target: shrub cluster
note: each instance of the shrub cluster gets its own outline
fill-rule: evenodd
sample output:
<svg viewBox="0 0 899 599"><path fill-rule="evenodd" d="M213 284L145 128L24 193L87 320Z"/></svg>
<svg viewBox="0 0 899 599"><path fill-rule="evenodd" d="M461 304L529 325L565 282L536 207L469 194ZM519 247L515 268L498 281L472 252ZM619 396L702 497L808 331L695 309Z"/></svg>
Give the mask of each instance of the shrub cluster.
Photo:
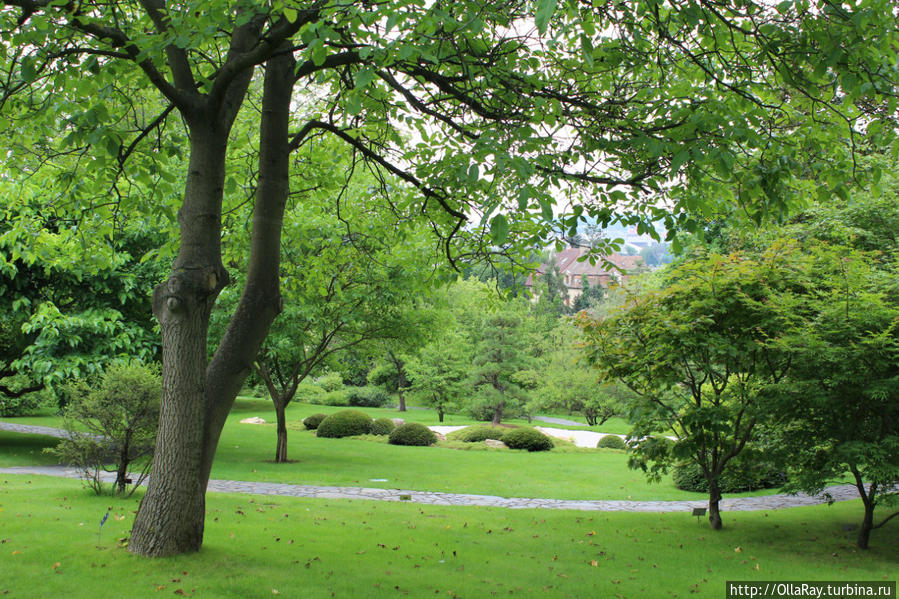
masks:
<svg viewBox="0 0 899 599"><path fill-rule="evenodd" d="M388 418L378 418L373 421L370 433L376 435L390 435L396 428L396 426L392 420Z"/></svg>
<svg viewBox="0 0 899 599"><path fill-rule="evenodd" d="M309 416L305 418L302 422L306 429L311 430L316 430L324 419L329 415L322 413L317 413Z"/></svg>
<svg viewBox="0 0 899 599"><path fill-rule="evenodd" d="M123 364L111 365L105 372L99 382L78 381L69 385L67 391L71 399L65 413L65 426L69 435L52 450L59 458L80 468L87 485L99 494L102 490L101 474L110 463L115 464L116 478L114 489L117 494L126 494L128 484L132 485L129 495L139 486L149 473L156 436L162 390L162 384L158 366L144 365L136 361ZM136 473L132 481L128 472Z"/></svg>
<svg viewBox="0 0 899 599"><path fill-rule="evenodd" d="M552 439L536 429L530 428L517 428L509 431L504 434L501 440L511 449L524 449L530 452L537 451L546 451L551 450L554 446Z"/></svg>
<svg viewBox="0 0 899 599"><path fill-rule="evenodd" d="M786 481L785 474L768 461L762 460L752 463L745 460L735 460L726 466L725 471L719 480L719 485L723 493L736 493L761 489L775 488L783 485ZM709 491L708 484L699 466L693 462L679 465L674 468L672 474L673 481L678 488L683 490L706 493Z"/></svg>
<svg viewBox="0 0 899 599"><path fill-rule="evenodd" d="M330 372L315 379L315 383L325 391L330 392L337 391L343 388L344 384L342 376L338 373L334 372Z"/></svg>
<svg viewBox="0 0 899 599"><path fill-rule="evenodd" d="M356 407L371 407L375 408L380 407L387 403L390 399L390 395L381 387L371 385L369 386L347 388L346 392L349 405Z"/></svg>
<svg viewBox="0 0 899 599"><path fill-rule="evenodd" d="M323 404L322 399L326 393L322 388L314 383L305 381L298 385L296 393L296 401L304 403L315 404ZM263 397L267 396L267 391L266 393Z"/></svg>
<svg viewBox="0 0 899 599"><path fill-rule="evenodd" d="M427 446L437 442L437 435L427 427L419 423L404 423L393 430L389 437L389 443L395 445L418 446Z"/></svg>
<svg viewBox="0 0 899 599"><path fill-rule="evenodd" d="M597 444L597 448L606 448L611 449L626 450L627 446L624 440L620 437L616 435L606 435L599 440Z"/></svg>
<svg viewBox="0 0 899 599"><path fill-rule="evenodd" d="M501 440L506 431L503 429L486 426L470 426L454 432L450 434L450 438L469 443L482 442L488 439Z"/></svg>
<svg viewBox="0 0 899 599"><path fill-rule="evenodd" d="M317 436L329 438L339 438L343 437L367 434L371 431L373 421L370 416L357 410L343 410L334 413L324 419L319 425L317 429Z"/></svg>
<svg viewBox="0 0 899 599"><path fill-rule="evenodd" d="M350 405L347 390L342 389L331 391L322 391L320 395L313 397L309 400L309 403L317 405L326 405L338 407L346 407Z"/></svg>

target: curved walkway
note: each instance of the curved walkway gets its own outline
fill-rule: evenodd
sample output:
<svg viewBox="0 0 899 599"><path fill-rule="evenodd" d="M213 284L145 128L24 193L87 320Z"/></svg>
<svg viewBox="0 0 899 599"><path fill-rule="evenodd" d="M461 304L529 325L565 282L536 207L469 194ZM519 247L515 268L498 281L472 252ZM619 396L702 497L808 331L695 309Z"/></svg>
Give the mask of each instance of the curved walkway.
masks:
<svg viewBox="0 0 899 599"><path fill-rule="evenodd" d="M668 512L689 511L698 507L707 507L707 500L660 501L602 500L568 500L537 498L522 498L391 489L355 487L340 487L244 481L210 480L208 490L213 492L335 499L352 499L386 501L408 501L419 504L497 507L515 509L552 509L594 511ZM722 499L721 508L727 511L759 511L811 505L829 502L827 495L816 496L798 495L773 495ZM76 468L64 466L26 466L0 468L0 473L26 475L41 475L80 479L82 473ZM0 430L64 437L65 431L53 428L0 422ZM832 501L844 501L858 498L858 490L851 485L827 487L826 491ZM114 481L114 473L104 473L104 480Z"/></svg>

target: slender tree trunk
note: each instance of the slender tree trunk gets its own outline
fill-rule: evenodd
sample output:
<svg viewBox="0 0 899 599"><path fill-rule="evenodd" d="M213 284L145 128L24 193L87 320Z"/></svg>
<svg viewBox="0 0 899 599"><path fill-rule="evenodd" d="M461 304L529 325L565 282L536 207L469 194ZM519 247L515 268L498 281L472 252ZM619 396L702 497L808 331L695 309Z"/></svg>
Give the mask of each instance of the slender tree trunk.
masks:
<svg viewBox="0 0 899 599"><path fill-rule="evenodd" d="M709 523L711 528L715 530L720 530L723 525L720 513L719 503L722 498L718 478L716 477L712 477L708 482L709 486Z"/></svg>
<svg viewBox="0 0 899 599"><path fill-rule="evenodd" d="M442 408L443 407L438 407L437 411L438 413L438 419L440 423L444 423L444 412Z"/></svg>
<svg viewBox="0 0 899 599"><path fill-rule="evenodd" d="M275 463L287 463L287 438L286 417L285 413L286 403L282 398L278 398L274 403L275 407L277 427L277 443L275 459Z"/></svg>
<svg viewBox="0 0 899 599"><path fill-rule="evenodd" d="M404 395L407 384L405 373L401 360L397 362L398 376L398 385L399 411L404 412L407 410Z"/></svg>
<svg viewBox="0 0 899 599"><path fill-rule="evenodd" d="M870 535L874 525L874 504L872 501L863 498L864 510L864 515L857 539L857 546L861 549L868 549L869 545Z"/></svg>
<svg viewBox="0 0 899 599"><path fill-rule="evenodd" d="M501 422L502 417L505 403L504 400L499 403L495 409L492 421L492 426L498 426Z"/></svg>
<svg viewBox="0 0 899 599"><path fill-rule="evenodd" d="M127 482L127 472L129 464L130 443L132 434L128 429L125 434L125 438L119 453L115 485L117 495L124 495Z"/></svg>
<svg viewBox="0 0 899 599"><path fill-rule="evenodd" d="M857 546L861 549L869 549L870 534L874 527L874 511L876 506L877 484L872 482L867 489L861 473L854 465L850 469L855 479L856 487L862 500L864 508L864 515L857 539Z"/></svg>

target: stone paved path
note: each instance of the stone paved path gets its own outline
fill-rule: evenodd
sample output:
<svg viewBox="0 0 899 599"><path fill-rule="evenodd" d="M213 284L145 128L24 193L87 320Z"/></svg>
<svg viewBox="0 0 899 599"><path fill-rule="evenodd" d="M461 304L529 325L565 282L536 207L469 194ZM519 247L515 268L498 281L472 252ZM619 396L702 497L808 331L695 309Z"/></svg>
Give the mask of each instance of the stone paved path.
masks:
<svg viewBox="0 0 899 599"><path fill-rule="evenodd" d="M585 426L585 422L579 422L568 419L559 418L553 417L537 416L533 416L533 420L535 420L551 424L570 426Z"/></svg>
<svg viewBox="0 0 899 599"><path fill-rule="evenodd" d="M213 492L339 499L352 499L386 501L408 501L421 504L498 507L514 509L556 509L590 511L666 512L689 511L696 507L707 507L707 501L566 500L538 498L522 498L391 489L352 487L340 487L242 481L210 480L208 489ZM775 495L722 499L721 508L727 511L758 511L819 504L827 501L825 496L792 495ZM63 466L0 467L0 473L42 475L80 479L79 469ZM0 430L63 437L66 431L53 428L0 422ZM858 498L858 491L851 485L839 485L826 490L836 502ZM111 482L115 474L105 472Z"/></svg>

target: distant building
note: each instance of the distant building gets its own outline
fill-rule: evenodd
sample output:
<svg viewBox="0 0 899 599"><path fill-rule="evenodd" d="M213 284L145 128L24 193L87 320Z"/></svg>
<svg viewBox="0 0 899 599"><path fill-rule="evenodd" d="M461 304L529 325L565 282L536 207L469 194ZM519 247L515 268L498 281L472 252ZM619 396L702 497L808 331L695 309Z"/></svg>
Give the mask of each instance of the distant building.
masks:
<svg viewBox="0 0 899 599"><path fill-rule="evenodd" d="M578 262L578 258L588 253L588 248L569 248L553 255L551 259L560 272L567 290L567 298L564 303L570 306L582 292L582 277L586 277L591 286L601 286L607 289L612 281L624 281L630 273L644 266L643 258L639 255L629 256L618 254L611 254L603 258L618 268L608 268L602 259L598 259L595 265L586 260ZM537 297L533 290L536 281L540 276L548 271L553 262L541 264L534 273L528 276L525 285L533 298Z"/></svg>

